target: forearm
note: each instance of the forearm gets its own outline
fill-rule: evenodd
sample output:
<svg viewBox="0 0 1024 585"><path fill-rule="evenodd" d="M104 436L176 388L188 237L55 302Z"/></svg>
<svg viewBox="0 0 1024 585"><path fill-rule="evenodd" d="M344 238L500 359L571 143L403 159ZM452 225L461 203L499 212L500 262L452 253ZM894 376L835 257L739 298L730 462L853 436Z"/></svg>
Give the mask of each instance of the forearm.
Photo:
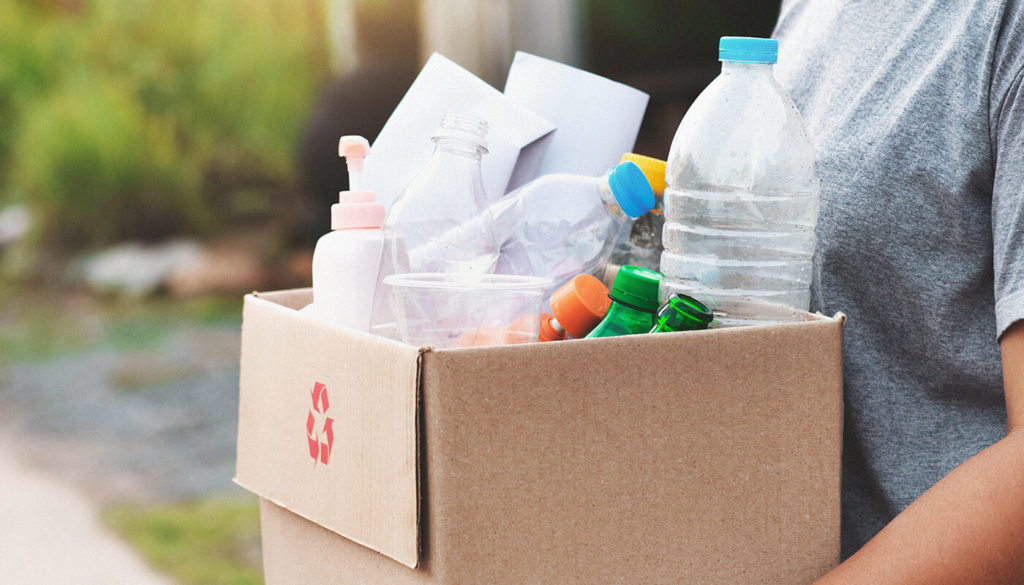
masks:
<svg viewBox="0 0 1024 585"><path fill-rule="evenodd" d="M886 528L847 561L818 581L815 585L902 585L917 584L938 585L953 584L1020 585L1024 572L1024 432L1017 430L962 465L936 484L892 521Z"/></svg>
<svg viewBox="0 0 1024 585"><path fill-rule="evenodd" d="M1022 320L1005 334L1002 341L1004 385L1006 395L1009 432L1006 437L964 463L936 484L900 514L860 551L814 585L911 585L981 584L994 585L1024 583L1024 324Z"/></svg>

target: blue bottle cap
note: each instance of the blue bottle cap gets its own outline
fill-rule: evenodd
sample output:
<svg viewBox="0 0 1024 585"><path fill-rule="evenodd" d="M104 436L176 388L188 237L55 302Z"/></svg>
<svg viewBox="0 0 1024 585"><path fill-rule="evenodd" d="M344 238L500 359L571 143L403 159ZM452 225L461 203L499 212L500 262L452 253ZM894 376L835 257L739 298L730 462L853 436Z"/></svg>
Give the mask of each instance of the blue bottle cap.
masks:
<svg viewBox="0 0 1024 585"><path fill-rule="evenodd" d="M774 39L747 37L721 37L719 47L719 60L724 61L744 63L776 63L778 56L778 41Z"/></svg>
<svg viewBox="0 0 1024 585"><path fill-rule="evenodd" d="M655 198L653 190L649 182L638 165L631 161L627 161L619 164L610 171L608 179L609 186L617 202L622 210L634 220L654 208L655 204Z"/></svg>

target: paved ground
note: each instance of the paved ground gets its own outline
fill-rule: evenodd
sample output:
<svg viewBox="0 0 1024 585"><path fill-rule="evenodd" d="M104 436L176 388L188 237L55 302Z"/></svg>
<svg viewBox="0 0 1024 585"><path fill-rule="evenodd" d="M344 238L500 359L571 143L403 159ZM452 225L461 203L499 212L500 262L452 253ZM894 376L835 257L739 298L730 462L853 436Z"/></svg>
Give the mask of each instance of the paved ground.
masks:
<svg viewBox="0 0 1024 585"><path fill-rule="evenodd" d="M21 360L0 366L0 573L3 584L152 584L169 583L148 570L133 552L106 531L97 520L100 507L107 502L162 502L244 492L232 483L237 415L239 331L238 323L214 326L183 323L174 327L156 343L122 344L121 348L104 344L41 360Z"/></svg>
<svg viewBox="0 0 1024 585"><path fill-rule="evenodd" d="M3 527L3 535L0 539L0 570L4 583L31 585L119 585L171 585L172 581L155 573L126 545L108 532L99 522L97 505L57 476L41 472L18 461L14 454L17 450L8 437L0 442L0 522Z"/></svg>

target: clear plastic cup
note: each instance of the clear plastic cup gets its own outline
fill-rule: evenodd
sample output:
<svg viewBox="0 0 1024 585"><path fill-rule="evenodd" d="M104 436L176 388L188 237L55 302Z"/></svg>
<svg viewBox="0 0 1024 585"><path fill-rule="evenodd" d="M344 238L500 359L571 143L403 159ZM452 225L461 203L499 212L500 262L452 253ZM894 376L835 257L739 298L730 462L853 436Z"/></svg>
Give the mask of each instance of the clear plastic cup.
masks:
<svg viewBox="0 0 1024 585"><path fill-rule="evenodd" d="M406 343L417 346L429 346L445 348L537 342L541 310L545 290L551 283L550 279L540 277L507 275L473 275L446 273L406 273L387 276L383 281L389 291L401 338Z"/></svg>

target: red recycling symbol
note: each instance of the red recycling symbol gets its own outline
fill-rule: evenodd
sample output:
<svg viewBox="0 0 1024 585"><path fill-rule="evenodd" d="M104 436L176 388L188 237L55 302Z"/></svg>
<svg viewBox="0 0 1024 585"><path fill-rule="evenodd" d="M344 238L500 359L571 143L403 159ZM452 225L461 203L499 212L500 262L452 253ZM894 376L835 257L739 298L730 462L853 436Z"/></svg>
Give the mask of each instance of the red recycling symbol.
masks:
<svg viewBox="0 0 1024 585"><path fill-rule="evenodd" d="M324 384L316 382L311 392L312 400L312 406L307 417L306 428L310 455L314 462L329 463L334 438L333 427L333 419L326 416L329 405L327 389Z"/></svg>

